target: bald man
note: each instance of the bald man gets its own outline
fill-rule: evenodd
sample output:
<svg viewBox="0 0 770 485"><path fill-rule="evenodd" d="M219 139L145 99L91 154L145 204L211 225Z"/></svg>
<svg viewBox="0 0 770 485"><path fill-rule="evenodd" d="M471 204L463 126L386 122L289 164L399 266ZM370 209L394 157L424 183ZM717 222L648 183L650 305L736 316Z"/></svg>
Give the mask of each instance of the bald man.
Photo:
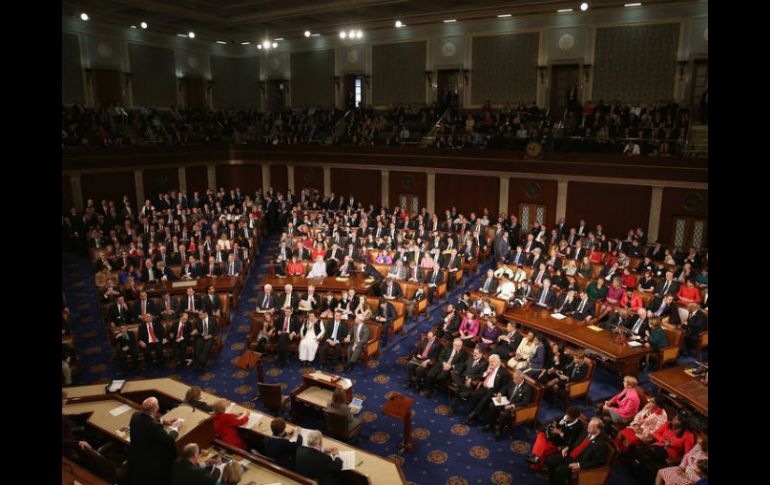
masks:
<svg viewBox="0 0 770 485"><path fill-rule="evenodd" d="M207 473L204 469L199 466L200 456L200 451L199 446L195 443L190 443L184 446L182 456L176 460L173 470L173 480L172 485L214 485L217 481L214 475Z"/></svg>
<svg viewBox="0 0 770 485"><path fill-rule="evenodd" d="M178 435L178 420L165 420L159 417L159 406L158 401L154 396L143 400L141 412L135 412L130 421L129 477L131 485L168 485L172 478L172 466L177 455L175 445L175 440ZM171 426L168 432L164 429L164 425Z"/></svg>

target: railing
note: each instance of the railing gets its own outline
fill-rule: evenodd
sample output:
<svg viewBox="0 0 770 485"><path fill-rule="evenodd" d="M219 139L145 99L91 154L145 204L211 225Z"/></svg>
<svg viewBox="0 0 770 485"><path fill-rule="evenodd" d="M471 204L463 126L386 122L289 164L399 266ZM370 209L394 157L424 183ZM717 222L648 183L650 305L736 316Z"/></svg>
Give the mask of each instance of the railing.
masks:
<svg viewBox="0 0 770 485"><path fill-rule="evenodd" d="M335 138L338 138L341 133L347 128L347 118L352 115L354 109L349 109L342 117L334 126L331 130L329 136L324 140L324 144L329 145L333 143Z"/></svg>
<svg viewBox="0 0 770 485"><path fill-rule="evenodd" d="M446 108L442 114L430 130L423 136L419 145L422 148L428 147L435 139L436 134L441 127L441 123L442 123L449 112L452 106Z"/></svg>

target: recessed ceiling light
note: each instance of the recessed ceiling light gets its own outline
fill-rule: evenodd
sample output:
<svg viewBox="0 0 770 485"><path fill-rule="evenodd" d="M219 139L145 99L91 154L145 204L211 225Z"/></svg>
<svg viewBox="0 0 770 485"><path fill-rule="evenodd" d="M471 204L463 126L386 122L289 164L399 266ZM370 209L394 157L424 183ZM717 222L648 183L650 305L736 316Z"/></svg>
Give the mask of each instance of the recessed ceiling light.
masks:
<svg viewBox="0 0 770 485"><path fill-rule="evenodd" d="M177 34L177 36L186 38L189 36L186 34Z"/></svg>
<svg viewBox="0 0 770 485"><path fill-rule="evenodd" d="M194 39L196 35L194 32L190 31L188 34L188 37L192 39Z"/></svg>
<svg viewBox="0 0 770 485"><path fill-rule="evenodd" d="M507 14L502 14L496 16L499 18L507 18L512 16L513 15L509 13Z"/></svg>
<svg viewBox="0 0 770 485"><path fill-rule="evenodd" d="M395 22L395 26L396 28L400 28L403 27L403 22L402 24L401 20L396 20Z"/></svg>
<svg viewBox="0 0 770 485"><path fill-rule="evenodd" d="M311 36L311 32L309 31L305 31L304 34L305 37L309 37Z"/></svg>
<svg viewBox="0 0 770 485"><path fill-rule="evenodd" d="M263 48L261 44L258 44L257 47L259 50L262 50Z"/></svg>
<svg viewBox="0 0 770 485"><path fill-rule="evenodd" d="M347 33L344 31L342 31L339 33L339 37L342 39L346 39L347 37Z"/></svg>
<svg viewBox="0 0 770 485"><path fill-rule="evenodd" d="M140 25L142 29L146 29L148 28L148 24L144 21L140 23Z"/></svg>
<svg viewBox="0 0 770 485"><path fill-rule="evenodd" d="M215 42L219 44L225 44L226 46L227 42L219 40Z"/></svg>
<svg viewBox="0 0 770 485"><path fill-rule="evenodd" d="M453 23L458 21L455 19L446 19L448 20L443 20L444 23Z"/></svg>
<svg viewBox="0 0 770 485"><path fill-rule="evenodd" d="M129 26L133 29L137 29L137 26L133 25Z"/></svg>
<svg viewBox="0 0 770 485"><path fill-rule="evenodd" d="M356 38L361 39L363 36L363 34L361 30L358 30L356 34Z"/></svg>
<svg viewBox="0 0 770 485"><path fill-rule="evenodd" d="M571 8L567 8L565 9L561 9L557 10L557 13L566 13L571 12L574 10Z"/></svg>
<svg viewBox="0 0 770 485"><path fill-rule="evenodd" d="M252 43L249 41L244 41L246 42L241 42L241 45L249 45Z"/></svg>
<svg viewBox="0 0 770 485"><path fill-rule="evenodd" d="M270 41L266 40L262 42L262 47L266 49L268 49L272 46L271 45Z"/></svg>
<svg viewBox="0 0 770 485"><path fill-rule="evenodd" d="M275 38L274 41L281 41L285 40L285 39L281 37L282 38Z"/></svg>
<svg viewBox="0 0 770 485"><path fill-rule="evenodd" d="M277 42L273 42L271 45L272 48L277 48L278 46Z"/></svg>
<svg viewBox="0 0 770 485"><path fill-rule="evenodd" d="M348 37L351 38L355 38L356 36L356 32L352 30L348 32Z"/></svg>
<svg viewBox="0 0 770 485"><path fill-rule="evenodd" d="M642 6L642 3L640 2L636 2L638 3L630 3L623 5L626 7L633 7Z"/></svg>
<svg viewBox="0 0 770 485"><path fill-rule="evenodd" d="M582 2L580 5L580 10L584 12L588 10L589 9L589 5L588 2Z"/></svg>
<svg viewBox="0 0 770 485"><path fill-rule="evenodd" d="M82 21L88 21L90 17L89 17L87 13L86 14L85 12L80 14L80 17Z"/></svg>
<svg viewBox="0 0 770 485"><path fill-rule="evenodd" d="M322 35L319 33L314 33L310 35L312 36L310 37L318 37Z"/></svg>

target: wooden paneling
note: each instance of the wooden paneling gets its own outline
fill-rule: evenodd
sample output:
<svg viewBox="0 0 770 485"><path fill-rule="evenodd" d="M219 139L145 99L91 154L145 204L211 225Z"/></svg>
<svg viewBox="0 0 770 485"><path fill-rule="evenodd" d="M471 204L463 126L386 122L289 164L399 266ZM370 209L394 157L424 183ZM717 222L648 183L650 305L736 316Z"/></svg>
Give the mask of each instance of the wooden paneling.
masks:
<svg viewBox="0 0 770 485"><path fill-rule="evenodd" d="M389 204L391 208L395 207L399 202L399 194L404 194L417 195L419 198L420 207L425 207L427 204L427 176L425 173L413 172L397 172L391 171L389 174Z"/></svg>
<svg viewBox="0 0 770 485"><path fill-rule="evenodd" d="M318 166L294 166L294 182L295 192L298 193L304 188L311 188L318 189L322 194L324 187L323 168Z"/></svg>
<svg viewBox="0 0 770 485"><path fill-rule="evenodd" d="M258 189L262 187L262 180L261 165L253 164L244 164L234 165L225 164L217 166L216 171L217 183L218 187L223 187L227 191L239 187L243 193L253 194Z"/></svg>
<svg viewBox="0 0 770 485"><path fill-rule="evenodd" d="M642 227L646 232L649 221L649 213L651 197L651 187L627 185L571 182L568 187L566 222L572 225L576 225L580 219L585 219L588 225L592 230L598 224L602 224L604 233L613 238L624 236L630 228Z"/></svg>
<svg viewBox="0 0 770 485"><path fill-rule="evenodd" d="M678 216L704 218L708 218L708 191L702 190L671 188L665 188L663 191L660 226L659 231L659 239L664 245L668 245L672 243L674 217ZM706 240L708 240L708 224L706 224Z"/></svg>
<svg viewBox="0 0 770 485"><path fill-rule="evenodd" d="M81 180L84 202L90 198L94 199L96 206L103 199L112 200L117 204L121 202L124 195L127 195L133 206L138 207L135 188L134 176L133 172L113 172L109 173L87 174L82 175Z"/></svg>
<svg viewBox="0 0 770 485"><path fill-rule="evenodd" d="M547 206L546 213L546 226L550 226L555 225L555 219L558 185L557 181L543 180L534 180L511 178L509 184L509 202L507 210L508 215L515 214L518 218L519 203L538 204L542 204Z"/></svg>
<svg viewBox="0 0 770 485"><path fill-rule="evenodd" d="M175 168L166 168L164 169L143 170L143 175L144 193L146 198L150 198L154 200L158 193L167 192L174 189L178 189L179 184L178 175L178 170Z"/></svg>
<svg viewBox="0 0 770 485"><path fill-rule="evenodd" d="M272 165L270 168L270 175L271 185L275 191L280 192L285 194L288 188L288 180L287 169L285 165Z"/></svg>
<svg viewBox="0 0 770 485"><path fill-rule="evenodd" d="M490 214L495 216L498 212L500 183L499 178L491 177L437 174L435 188L435 211L441 215L446 209L457 208L458 212L463 214L467 217L473 212L480 216L485 208L489 209Z"/></svg>
<svg viewBox="0 0 770 485"><path fill-rule="evenodd" d="M74 205L71 187L71 181L69 176L63 175L62 178L62 213L68 213L70 208L74 206Z"/></svg>
<svg viewBox="0 0 770 485"><path fill-rule="evenodd" d="M380 205L381 201L381 175L380 171L374 170L365 170L345 169L331 168L331 189L337 196L343 195L347 198L351 194L366 207L371 204L376 207Z"/></svg>
<svg viewBox="0 0 770 485"><path fill-rule="evenodd" d="M192 196L196 190L201 194L204 194L208 187L208 172L206 166L188 166L186 169L186 183L188 196Z"/></svg>

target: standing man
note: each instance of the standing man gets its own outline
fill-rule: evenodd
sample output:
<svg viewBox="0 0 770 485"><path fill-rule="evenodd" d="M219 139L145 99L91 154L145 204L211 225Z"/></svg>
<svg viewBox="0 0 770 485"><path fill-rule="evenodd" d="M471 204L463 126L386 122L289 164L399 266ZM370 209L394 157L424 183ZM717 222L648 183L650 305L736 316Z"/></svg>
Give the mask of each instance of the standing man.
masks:
<svg viewBox="0 0 770 485"><path fill-rule="evenodd" d="M364 347L368 341L370 336L370 332L368 327L364 322L361 316L357 317L349 335L345 338L345 342L349 343L348 352L348 363L346 371L352 370L356 363Z"/></svg>
<svg viewBox="0 0 770 485"><path fill-rule="evenodd" d="M176 455L175 440L178 435L178 419L169 421L158 418L159 406L157 398L149 397L142 402L142 412L135 412L130 421L130 444L128 464L129 484L134 485L167 485L171 482L172 474L172 466ZM171 426L169 431L164 430L164 425Z"/></svg>

